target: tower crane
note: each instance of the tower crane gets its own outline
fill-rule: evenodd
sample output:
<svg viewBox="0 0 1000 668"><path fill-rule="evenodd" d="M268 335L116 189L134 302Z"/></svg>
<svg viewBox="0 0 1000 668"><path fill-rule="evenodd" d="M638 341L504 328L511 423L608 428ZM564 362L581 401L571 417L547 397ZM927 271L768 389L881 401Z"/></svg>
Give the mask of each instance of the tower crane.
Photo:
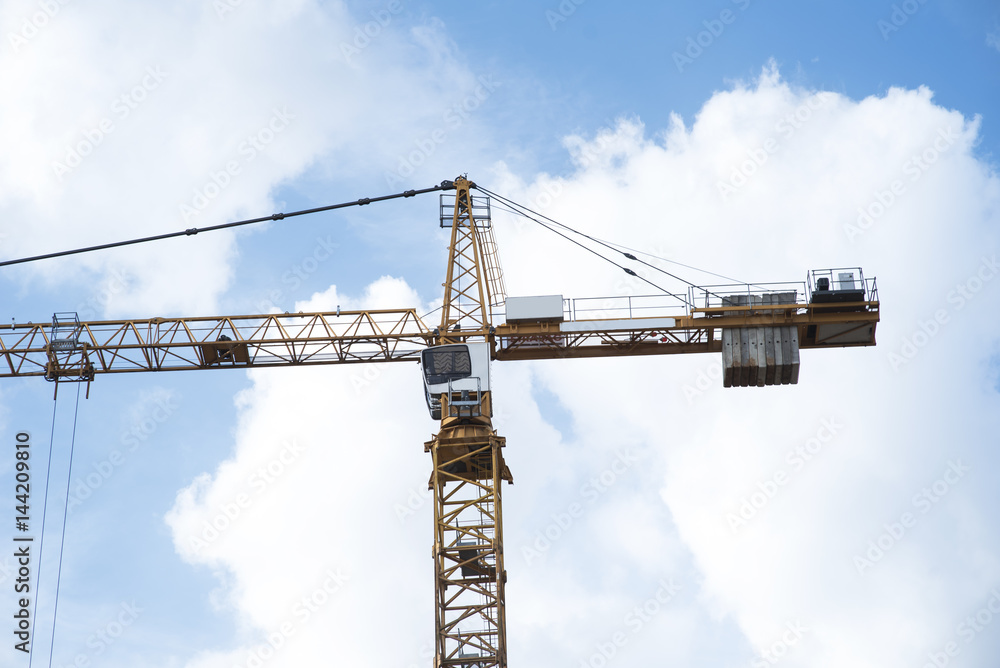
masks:
<svg viewBox="0 0 1000 668"><path fill-rule="evenodd" d="M419 362L428 410L441 427L424 446L433 461L429 485L434 501L435 668L505 668L507 664L504 551L501 484L514 480L502 454L506 440L493 429L490 361L701 353L722 353L724 387L796 384L800 349L874 345L880 307L874 278L865 278L859 268L811 270L803 283L690 287L680 313L655 305L653 298L627 297L599 301L566 300L560 295L506 297L491 218L490 193L462 176L429 190L454 191L454 198L441 194L441 225L451 229L441 320L431 327L412 309L360 310L308 313L136 319L83 322L73 313L54 314L52 323L0 325L0 377L42 376L54 382L92 382L98 374L182 370L236 369L381 362Z"/></svg>

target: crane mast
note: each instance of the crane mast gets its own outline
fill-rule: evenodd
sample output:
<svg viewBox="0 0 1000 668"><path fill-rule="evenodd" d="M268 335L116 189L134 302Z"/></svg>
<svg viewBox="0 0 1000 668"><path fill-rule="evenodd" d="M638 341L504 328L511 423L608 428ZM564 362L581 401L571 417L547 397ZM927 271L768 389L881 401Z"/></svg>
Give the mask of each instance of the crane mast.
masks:
<svg viewBox="0 0 1000 668"><path fill-rule="evenodd" d="M55 383L93 381L97 374L160 371L419 361L428 409L440 428L424 445L433 462L429 485L434 497L435 668L507 668L502 496L500 485L514 481L502 454L506 440L493 429L490 361L722 352L724 386L758 386L798 382L799 349L874 345L880 306L874 278L866 279L859 268L812 270L804 283L690 288L682 311L650 308L642 296L602 300L596 308L559 296L506 298L487 197L473 196L475 184L462 177L428 190L456 190L453 202L442 196L441 225L451 229L441 320L433 329L412 308L208 317L158 318L81 322L74 313L54 314L52 322L0 325L0 377L41 376ZM503 306L503 320L493 323L493 308Z"/></svg>
<svg viewBox="0 0 1000 668"><path fill-rule="evenodd" d="M487 205L479 216L469 180L461 177L455 180L456 194L450 218L442 214L442 224L450 223L451 233L441 324L435 331L435 346L423 352L423 364L432 416L440 415L440 430L424 445L432 460L431 490L434 496L435 632L435 668L506 668L506 645L505 594L506 572L504 567L501 482L514 482L502 455L505 439L497 435L492 425L492 401L489 382L491 311L495 299L502 299L502 280L493 237ZM430 383L452 373L447 383ZM456 387L455 380L467 385Z"/></svg>

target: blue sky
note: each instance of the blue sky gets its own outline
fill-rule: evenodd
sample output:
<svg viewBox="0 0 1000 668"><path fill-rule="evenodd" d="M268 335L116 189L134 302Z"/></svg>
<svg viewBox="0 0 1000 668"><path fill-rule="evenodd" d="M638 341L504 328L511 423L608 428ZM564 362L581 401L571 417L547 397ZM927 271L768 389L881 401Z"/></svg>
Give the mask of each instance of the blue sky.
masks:
<svg viewBox="0 0 1000 668"><path fill-rule="evenodd" d="M492 2L469 6L422 2L356 2L72 3L0 2L0 146L0 257L6 259L430 186L460 174L578 229L674 261L751 281L799 281L810 268L859 265L878 281L883 313L876 348L804 352L798 386L724 391L714 356L495 364L497 423L517 485L504 488L510 665L884 666L991 666L1000 651L1000 533L995 522L1000 282L993 280L1000 222L1000 8L989 2L712 3ZM426 667L434 625L425 442L436 426L427 416L415 366L103 375L80 402L63 561L53 665L232 668L266 652L268 668L320 662ZM90 319L413 306L426 314L439 304L446 246L434 194L226 232L0 269L3 318L41 323L62 310ZM496 229L509 293L592 297L649 292L556 238L497 212ZM47 658L76 389L63 385L57 406L34 666ZM53 424L52 386L37 377L0 382L0 435L32 432L38 490ZM200 548L192 541L244 492L250 501L229 528ZM789 479L742 526L731 517L778 476ZM337 576L331 600L304 620L294 606ZM14 611L10 558L0 557L0 611ZM639 625L630 611L650 603L668 584L678 592ZM254 486L254 473L278 460L284 464L272 484ZM13 454L0 457L1 488L13 490ZM574 502L585 511L567 530L552 524ZM587 485L621 465L613 484L596 496ZM296 631L272 654L273 634L290 620ZM7 639L1 665L28 665ZM655 261L697 283L719 279ZM823 446L807 461L793 453L811 443Z"/></svg>

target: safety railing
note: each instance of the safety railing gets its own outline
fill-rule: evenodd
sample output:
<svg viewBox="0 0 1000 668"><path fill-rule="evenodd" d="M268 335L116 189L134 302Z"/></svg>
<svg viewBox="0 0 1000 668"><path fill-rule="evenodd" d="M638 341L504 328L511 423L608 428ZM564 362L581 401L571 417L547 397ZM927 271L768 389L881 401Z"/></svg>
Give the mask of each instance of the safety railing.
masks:
<svg viewBox="0 0 1000 668"><path fill-rule="evenodd" d="M784 297L790 293L794 293L794 299L782 298L781 303L805 303L806 287L805 282L777 282L770 283L721 284L704 286L693 286L688 289L689 300L695 308L717 308L734 304L736 300L729 299L736 296L747 296L745 303L750 304L762 304L762 296L780 294Z"/></svg>
<svg viewBox="0 0 1000 668"><path fill-rule="evenodd" d="M874 302L878 301L876 278L865 278L862 269L858 267L819 269L809 271L807 275L807 295L808 301L812 302L815 292L820 291L842 292L859 291L863 298L859 301Z"/></svg>
<svg viewBox="0 0 1000 668"><path fill-rule="evenodd" d="M485 196L477 196L473 195L471 198L472 209L471 214L476 223L477 228L491 228L491 213L490 198ZM455 197L452 193L447 195L443 194L440 197L440 228L449 228L453 225L454 217Z"/></svg>

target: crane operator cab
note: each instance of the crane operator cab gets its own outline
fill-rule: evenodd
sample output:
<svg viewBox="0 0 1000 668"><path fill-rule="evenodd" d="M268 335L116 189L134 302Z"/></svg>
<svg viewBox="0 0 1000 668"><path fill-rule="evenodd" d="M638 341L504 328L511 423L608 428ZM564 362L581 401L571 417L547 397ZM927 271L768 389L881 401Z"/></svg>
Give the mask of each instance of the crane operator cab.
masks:
<svg viewBox="0 0 1000 668"><path fill-rule="evenodd" d="M420 361L423 374L426 400L431 417L437 420L442 418L442 396L446 397L449 416L477 417L484 414L490 417L489 403L484 404L485 394L490 391L490 379L489 374L490 356L489 343L452 344L431 347L422 351Z"/></svg>

